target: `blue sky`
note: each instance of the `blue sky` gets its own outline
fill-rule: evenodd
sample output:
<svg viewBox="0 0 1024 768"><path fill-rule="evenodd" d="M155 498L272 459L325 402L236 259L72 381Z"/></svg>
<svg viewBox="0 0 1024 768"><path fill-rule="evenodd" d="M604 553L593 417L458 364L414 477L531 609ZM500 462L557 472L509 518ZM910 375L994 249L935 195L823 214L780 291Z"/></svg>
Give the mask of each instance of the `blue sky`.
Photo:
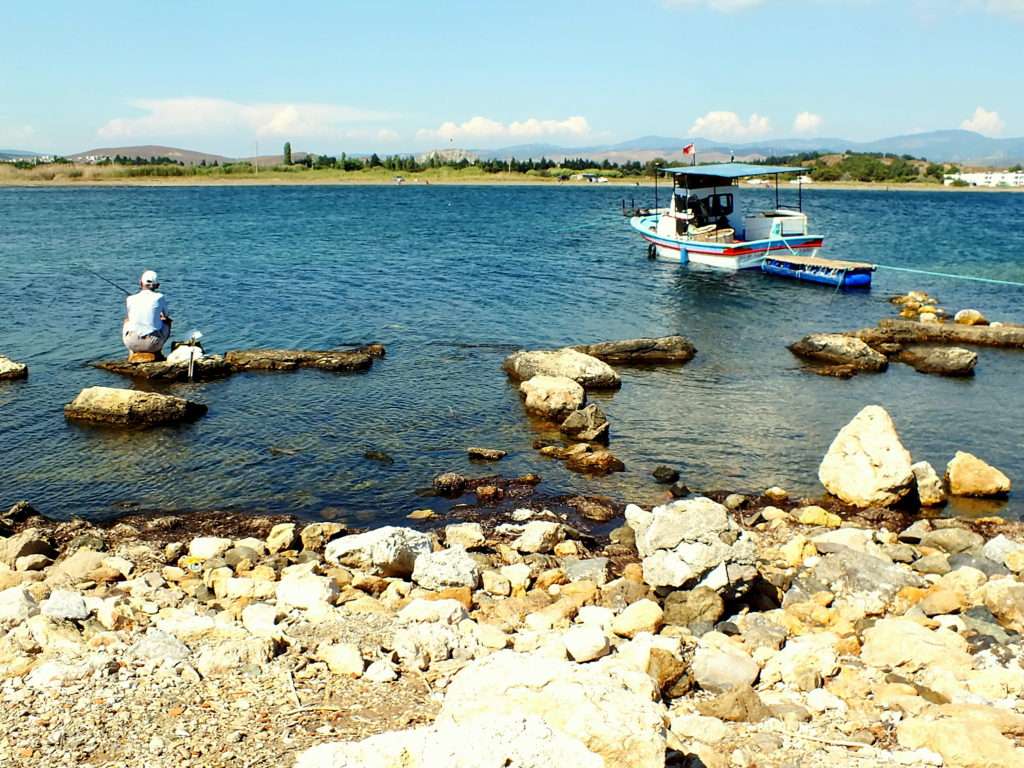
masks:
<svg viewBox="0 0 1024 768"><path fill-rule="evenodd" d="M411 151L440 146L493 147L539 142L575 146L607 144L648 134L675 136L699 135L737 142L795 136L835 136L857 140L942 128L969 127L991 136L1024 136L1024 99L1020 98L1024 58L1024 0L558 0L505 2L347 2L343 0L106 2L13 1L0 14L4 37L0 50L0 147L69 153L93 147L159 143L233 155L278 151L283 141L318 152Z"/></svg>

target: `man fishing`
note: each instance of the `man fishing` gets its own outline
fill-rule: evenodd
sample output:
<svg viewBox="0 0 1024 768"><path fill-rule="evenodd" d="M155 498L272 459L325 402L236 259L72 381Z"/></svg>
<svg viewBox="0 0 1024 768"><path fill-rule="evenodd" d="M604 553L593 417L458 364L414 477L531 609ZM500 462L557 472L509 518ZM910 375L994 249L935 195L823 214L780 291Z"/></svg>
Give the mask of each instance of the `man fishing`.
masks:
<svg viewBox="0 0 1024 768"><path fill-rule="evenodd" d="M147 269L141 276L139 282L140 290L126 298L127 314L123 326L123 341L130 353L129 360L135 362L163 359L162 349L170 335L172 320L168 313L165 297L157 291L159 284L156 272Z"/></svg>

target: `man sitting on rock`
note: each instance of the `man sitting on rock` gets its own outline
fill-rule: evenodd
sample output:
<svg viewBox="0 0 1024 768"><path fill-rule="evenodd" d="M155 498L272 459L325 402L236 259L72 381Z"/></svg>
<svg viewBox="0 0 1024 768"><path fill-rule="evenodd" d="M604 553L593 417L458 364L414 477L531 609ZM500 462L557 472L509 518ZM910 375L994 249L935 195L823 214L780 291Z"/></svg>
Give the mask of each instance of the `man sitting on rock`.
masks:
<svg viewBox="0 0 1024 768"><path fill-rule="evenodd" d="M127 314L123 326L123 341L130 353L129 362L149 362L163 359L162 349L170 335L172 320L168 313L165 297L156 290L160 286L155 271L147 270L141 275L139 292L126 298Z"/></svg>

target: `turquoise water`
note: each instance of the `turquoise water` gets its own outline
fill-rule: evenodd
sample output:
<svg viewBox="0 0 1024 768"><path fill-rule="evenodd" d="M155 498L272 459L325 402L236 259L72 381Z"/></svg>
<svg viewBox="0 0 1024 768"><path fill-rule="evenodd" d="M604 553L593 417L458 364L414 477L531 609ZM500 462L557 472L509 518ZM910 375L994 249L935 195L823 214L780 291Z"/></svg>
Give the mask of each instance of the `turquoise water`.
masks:
<svg viewBox="0 0 1024 768"><path fill-rule="evenodd" d="M816 468L836 431L864 404L881 403L890 410L910 451L941 468L957 449L973 451L1024 484L1022 353L983 350L975 379L962 381L925 376L899 365L884 374L843 381L804 374L784 345L811 331L863 327L893 313L886 297L915 288L935 293L949 310L978 306L992 318L1024 323L1023 289L879 271L873 292L845 294L750 273L728 274L646 260L646 245L630 232L618 209L621 196L650 197L649 189L403 186L78 189L0 189L0 353L30 363L29 382L0 385L0 506L25 497L51 516L107 516L124 509L286 511L313 518L332 508L359 522L395 520L433 500L416 495L440 471L538 473L551 493L582 491L649 503L661 496L648 474L659 462L677 465L692 488L756 490L776 483L802 493L817 493ZM173 386L168 390L209 404L207 417L181 428L125 433L65 424L60 410L83 386L130 386L124 379L88 367L90 360L124 354L119 339L123 295L82 270L85 265L128 287L145 267L159 271L180 334L200 328L211 351L253 346L322 347L361 341L383 341L389 354L367 374L346 376L313 371L241 375L223 382ZM1024 194L805 191L804 205L830 256L1024 281ZM690 336L700 352L685 368L623 369L622 391L598 398L612 422L612 446L629 471L603 480L578 477L531 449L540 429L524 417L517 394L499 369L502 358L514 349L673 333ZM511 455L492 468L468 463L464 449L471 445L505 448ZM744 188L738 195L741 206L764 207L770 193ZM387 451L395 462L385 466L364 459L366 449ZM1002 513L1020 515L1024 505L1012 498ZM963 513L998 511L999 506L970 505Z"/></svg>

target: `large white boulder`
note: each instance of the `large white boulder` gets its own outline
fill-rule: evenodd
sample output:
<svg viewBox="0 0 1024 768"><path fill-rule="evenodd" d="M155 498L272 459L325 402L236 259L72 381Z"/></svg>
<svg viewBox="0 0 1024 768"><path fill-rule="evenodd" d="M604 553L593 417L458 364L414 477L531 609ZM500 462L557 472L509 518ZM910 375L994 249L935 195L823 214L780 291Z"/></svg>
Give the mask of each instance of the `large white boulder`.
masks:
<svg viewBox="0 0 1024 768"><path fill-rule="evenodd" d="M860 507L892 505L905 496L915 483L911 455L902 444L890 416L881 406L869 405L864 408L836 435L819 468L819 478L823 486L832 494L849 504Z"/></svg>
<svg viewBox="0 0 1024 768"><path fill-rule="evenodd" d="M570 348L549 351L523 351L512 354L503 362L503 367L510 377L523 382L538 375L566 377L575 381L588 390L595 389L617 389L621 384L620 377L611 366L595 357Z"/></svg>
<svg viewBox="0 0 1024 768"><path fill-rule="evenodd" d="M537 375L521 383L519 388L527 411L555 422L560 422L583 405L586 398L583 387L570 378L558 376Z"/></svg>
<svg viewBox="0 0 1024 768"><path fill-rule="evenodd" d="M587 748L580 740L554 729L540 717L512 714L498 717L479 717L461 724L437 723L428 727L379 734L357 742L338 742L319 745L301 752L294 768L442 768L551 768L555 766L578 768L612 768L610 764Z"/></svg>
<svg viewBox="0 0 1024 768"><path fill-rule="evenodd" d="M958 451L947 466L946 475L952 495L976 497L1003 496L1010 492L1012 485L1010 480L1004 473L970 453Z"/></svg>
<svg viewBox="0 0 1024 768"><path fill-rule="evenodd" d="M663 768L665 759L664 707L653 701L653 684L647 675L625 676L611 668L602 670L538 654L523 654L506 650L492 654L467 666L453 678L437 721L439 725L468 725L478 718L499 718L511 716L541 717L554 731L583 743L589 750L603 758L605 765L626 768Z"/></svg>
<svg viewBox="0 0 1024 768"><path fill-rule="evenodd" d="M354 567L386 576L408 577L413 571L418 555L429 553L432 549L431 539L428 535L409 528L386 526L365 533L347 536L330 541L325 550L325 558L329 563Z"/></svg>

